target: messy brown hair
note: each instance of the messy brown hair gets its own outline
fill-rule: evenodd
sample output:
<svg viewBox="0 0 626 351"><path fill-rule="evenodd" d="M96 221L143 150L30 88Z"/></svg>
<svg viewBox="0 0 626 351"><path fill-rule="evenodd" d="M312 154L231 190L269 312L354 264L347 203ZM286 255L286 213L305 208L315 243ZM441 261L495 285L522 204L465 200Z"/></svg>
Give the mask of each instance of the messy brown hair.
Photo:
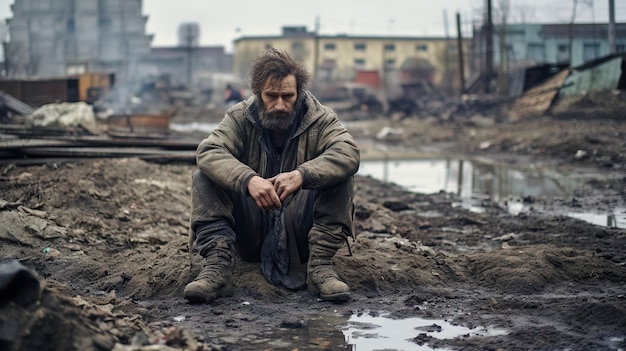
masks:
<svg viewBox="0 0 626 351"><path fill-rule="evenodd" d="M260 96L262 89L269 78L270 85L278 82L291 74L295 75L297 89L299 96L306 88L310 78L310 74L304 64L300 63L293 59L291 55L285 50L279 50L275 48L270 48L253 60L249 75L250 85L253 94Z"/></svg>

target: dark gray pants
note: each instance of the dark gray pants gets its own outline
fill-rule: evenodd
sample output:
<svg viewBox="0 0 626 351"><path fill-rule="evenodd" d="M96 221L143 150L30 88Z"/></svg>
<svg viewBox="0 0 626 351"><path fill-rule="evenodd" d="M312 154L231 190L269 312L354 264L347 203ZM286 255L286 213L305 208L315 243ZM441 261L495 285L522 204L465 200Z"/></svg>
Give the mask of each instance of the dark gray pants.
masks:
<svg viewBox="0 0 626 351"><path fill-rule="evenodd" d="M278 210L270 212L259 209L249 196L220 188L199 170L195 170L192 179L192 210L190 222L190 246L206 258L212 241L216 239L225 239L234 243L241 258L247 261L268 261L267 252L280 253L289 257L277 257L288 261L288 279L273 279L264 271L266 278L274 283L279 282L290 288L302 288L306 277L306 265L309 255L309 239L332 236L334 241L353 235L354 193L354 177L333 186L320 190L301 189L283 201L283 214ZM265 240L279 230L284 230L286 247L281 250L263 248ZM282 223L282 228L276 228L277 223ZM277 216L281 216L281 220L277 222Z"/></svg>

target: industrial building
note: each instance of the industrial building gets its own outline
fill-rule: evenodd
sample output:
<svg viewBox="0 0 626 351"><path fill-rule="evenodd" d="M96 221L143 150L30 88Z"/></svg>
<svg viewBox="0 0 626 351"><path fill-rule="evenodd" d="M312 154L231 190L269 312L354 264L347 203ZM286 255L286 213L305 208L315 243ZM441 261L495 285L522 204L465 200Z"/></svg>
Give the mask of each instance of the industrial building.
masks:
<svg viewBox="0 0 626 351"><path fill-rule="evenodd" d="M153 36L146 33L145 29L148 18L142 14L142 0L16 0L11 6L13 17L7 20L10 32L10 39L5 45L5 74L10 78L24 78L28 77L47 78L81 74L88 72L115 72L120 80L132 72L138 61L150 54L150 48Z"/></svg>
<svg viewBox="0 0 626 351"><path fill-rule="evenodd" d="M317 85L326 82L365 80L363 82L375 87L398 84L404 75L399 72L409 70L418 70L423 73L419 78L435 85L453 82L458 87L458 54L457 39L453 37L360 36L344 35L318 35L314 32L307 31L306 27L283 27L281 36L246 36L236 39L234 43L234 75L243 78L248 70L251 59L267 48L273 47L290 51L297 59L308 65L314 73ZM466 54L469 47L470 39L463 39L462 46Z"/></svg>

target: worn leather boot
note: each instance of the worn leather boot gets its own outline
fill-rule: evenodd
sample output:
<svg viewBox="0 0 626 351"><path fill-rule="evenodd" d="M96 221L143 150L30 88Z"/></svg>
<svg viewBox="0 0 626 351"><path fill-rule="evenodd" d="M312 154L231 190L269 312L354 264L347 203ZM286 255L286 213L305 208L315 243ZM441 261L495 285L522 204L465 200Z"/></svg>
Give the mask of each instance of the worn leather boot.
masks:
<svg viewBox="0 0 626 351"><path fill-rule="evenodd" d="M333 267L332 258L344 242L346 236L342 232L336 233L325 230L320 230L314 226L309 235L309 258L307 266L307 284L309 292L325 300L339 302L349 300L350 294L348 285L339 279Z"/></svg>
<svg viewBox="0 0 626 351"><path fill-rule="evenodd" d="M184 294L185 299L192 303L208 303L220 297L231 296L234 290L232 282L232 276L234 268L234 252L232 244L224 240L216 240L215 245L207 251L201 271L196 278L185 287Z"/></svg>
<svg viewBox="0 0 626 351"><path fill-rule="evenodd" d="M329 301L346 301L350 298L350 294L348 285L339 279L333 268L332 263L328 264L319 264L314 262L312 265L310 260L307 269L308 274L307 281L308 289L310 293L323 299Z"/></svg>

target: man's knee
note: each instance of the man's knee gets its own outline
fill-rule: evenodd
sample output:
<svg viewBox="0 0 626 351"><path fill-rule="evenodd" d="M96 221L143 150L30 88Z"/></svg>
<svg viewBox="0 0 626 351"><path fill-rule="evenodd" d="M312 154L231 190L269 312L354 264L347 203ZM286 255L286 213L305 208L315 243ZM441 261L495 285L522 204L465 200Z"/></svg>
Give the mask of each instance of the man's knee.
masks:
<svg viewBox="0 0 626 351"><path fill-rule="evenodd" d="M316 204L314 218L314 222L328 228L333 228L332 230L339 228L346 231L351 235L352 231L354 215L354 179L351 177L345 181L322 190Z"/></svg>

